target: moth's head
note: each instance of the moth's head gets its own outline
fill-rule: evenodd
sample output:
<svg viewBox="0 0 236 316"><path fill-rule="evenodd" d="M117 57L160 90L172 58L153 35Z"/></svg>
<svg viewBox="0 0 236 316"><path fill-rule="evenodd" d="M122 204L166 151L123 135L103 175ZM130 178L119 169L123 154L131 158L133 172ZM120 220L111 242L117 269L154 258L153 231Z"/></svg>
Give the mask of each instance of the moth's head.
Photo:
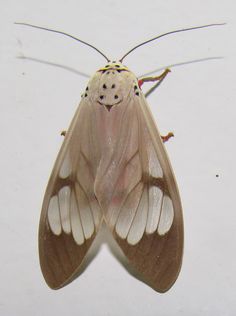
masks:
<svg viewBox="0 0 236 316"><path fill-rule="evenodd" d="M128 68L125 66L119 61L109 61L106 65L98 70L99 71L105 72L108 71L113 70L119 72L124 71L128 71Z"/></svg>
<svg viewBox="0 0 236 316"><path fill-rule="evenodd" d="M129 87L130 83L135 80L131 74L130 70L120 62L114 61L109 62L103 67L98 70L96 76L95 75L96 86L94 93L96 102L101 105L105 107L109 112L112 107L121 103L127 96L130 90Z"/></svg>

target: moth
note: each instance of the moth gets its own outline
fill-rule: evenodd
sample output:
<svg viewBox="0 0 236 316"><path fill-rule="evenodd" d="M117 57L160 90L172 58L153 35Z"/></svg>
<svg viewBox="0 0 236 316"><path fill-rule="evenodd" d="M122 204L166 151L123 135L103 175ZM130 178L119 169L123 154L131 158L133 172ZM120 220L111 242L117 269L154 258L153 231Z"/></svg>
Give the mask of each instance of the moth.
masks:
<svg viewBox="0 0 236 316"><path fill-rule="evenodd" d="M96 48L106 58L107 63L96 71L89 81L83 93L79 106L71 123L56 161L45 194L39 227L39 253L41 269L47 284L53 289L61 288L73 280L77 275L86 254L98 232L102 222L106 223L123 252L132 265L152 288L159 292L165 292L171 287L177 278L181 267L184 235L182 208L176 181L163 143L167 138L160 136L141 87L145 81L162 81L167 74L167 70L157 77L138 79L123 63L123 59L137 47L168 34L212 25L203 26L169 32L136 46L118 61L111 61ZM50 30L59 33L73 37L60 31ZM77 39L90 47L94 47L87 43Z"/></svg>

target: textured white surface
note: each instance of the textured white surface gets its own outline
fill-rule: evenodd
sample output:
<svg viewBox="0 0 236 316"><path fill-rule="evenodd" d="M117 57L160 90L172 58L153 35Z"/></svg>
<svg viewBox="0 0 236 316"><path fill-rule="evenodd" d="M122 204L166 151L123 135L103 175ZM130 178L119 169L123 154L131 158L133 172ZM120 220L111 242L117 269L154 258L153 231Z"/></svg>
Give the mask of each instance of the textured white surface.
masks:
<svg viewBox="0 0 236 316"><path fill-rule="evenodd" d="M71 200L71 222L73 236L78 245L80 245L84 243L85 237L84 235L80 217L75 195L72 191Z"/></svg>
<svg viewBox="0 0 236 316"><path fill-rule="evenodd" d="M69 233L71 232L70 215L70 206L71 194L71 190L69 186L64 186L66 187L61 188L58 195L59 200L60 216L61 220L62 228L65 233Z"/></svg>
<svg viewBox="0 0 236 316"><path fill-rule="evenodd" d="M55 195L50 199L48 210L48 219L50 227L52 231L55 235L60 235L62 231L62 227L60 217L60 213L58 197L59 196Z"/></svg>
<svg viewBox="0 0 236 316"><path fill-rule="evenodd" d="M66 1L44 0L39 2L11 0L0 4L0 66L1 114L0 119L2 168L0 184L1 196L0 229L1 250L0 267L1 280L0 287L0 315L12 316L45 315L51 314L60 316L68 314L88 316L121 315L163 315L210 316L221 315L232 316L236 314L235 292L236 272L234 240L236 236L235 193L236 160L235 139L236 90L235 85L235 0L217 1L166 1L152 0L143 2L131 1ZM43 280L39 267L37 249L37 231L39 216L44 190L61 142L60 131L67 128L79 101L81 92L85 89L88 79L77 74L84 73L90 75L105 63L101 56L84 46L58 35L24 27L13 25L15 21L32 23L69 32L95 45L113 59L121 56L134 45L160 33L179 28L218 22L228 22L227 26L174 35L139 49L125 60L125 64L138 75L172 64L211 56L226 56L221 60L215 60L175 67L160 87L148 100L162 134L172 130L176 136L166 145L179 185L184 209L185 225L185 250L183 266L180 276L172 289L163 295L157 293L133 276L122 264L126 265L118 251L110 239L105 243L105 233L100 236L101 247L96 243L92 253L94 257L80 277L67 287L57 291L49 290ZM29 59L20 59L16 56L25 56Z"/></svg>
<svg viewBox="0 0 236 316"><path fill-rule="evenodd" d="M165 233L169 231L170 228L173 221L174 215L173 205L171 200L168 196L164 195L162 205L162 210L160 218L160 221L158 225L158 230L157 230L160 235L164 235Z"/></svg>

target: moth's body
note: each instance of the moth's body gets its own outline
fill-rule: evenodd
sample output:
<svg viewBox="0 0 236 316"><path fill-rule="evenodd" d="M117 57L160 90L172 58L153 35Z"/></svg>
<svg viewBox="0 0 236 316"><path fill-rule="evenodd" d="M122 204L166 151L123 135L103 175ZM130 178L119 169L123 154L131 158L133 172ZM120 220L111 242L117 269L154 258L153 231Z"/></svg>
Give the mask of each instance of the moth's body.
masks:
<svg viewBox="0 0 236 316"><path fill-rule="evenodd" d="M141 46L171 34L221 25L225 23L212 24L180 29L164 33L139 44L131 49L117 62L110 62L107 56L94 46L65 32L25 23L15 23L64 35L73 39L95 50L107 60L108 64L97 71L90 81L83 94L81 102L68 131L52 172L44 198L39 229L39 251L41 268L46 281L51 288L56 289L64 286L75 278L83 260L102 222L106 222L114 237L132 265L140 272L147 284L160 292L165 292L173 285L180 271L183 251L183 226L182 209L177 186L163 143L171 137L171 133L164 137L160 136L144 96L139 87L146 81L159 81L145 95L149 95L167 75L168 69L159 76L142 78L138 83L136 76L121 63L128 55Z"/></svg>
<svg viewBox="0 0 236 316"><path fill-rule="evenodd" d="M99 228L102 221L106 222L123 251L138 271L142 273L146 280L152 287L161 292L166 291L174 282L178 275L181 266L183 243L183 228L181 204L175 181L163 144L135 75L126 67L118 62L110 62L104 67L98 70L90 80L82 96L81 102L66 136L51 176L45 196L40 224L39 239L39 244L41 267L46 280L50 287L57 288L64 286L74 278L85 255Z"/></svg>

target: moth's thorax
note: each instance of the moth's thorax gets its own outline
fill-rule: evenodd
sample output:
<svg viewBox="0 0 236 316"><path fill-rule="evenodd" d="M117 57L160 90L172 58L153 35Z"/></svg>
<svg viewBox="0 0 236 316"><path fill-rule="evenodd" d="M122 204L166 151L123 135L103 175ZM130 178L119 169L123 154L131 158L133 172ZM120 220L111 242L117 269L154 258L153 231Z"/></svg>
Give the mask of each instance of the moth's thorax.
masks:
<svg viewBox="0 0 236 316"><path fill-rule="evenodd" d="M93 104L98 106L102 106L110 111L113 106L118 105L125 101L129 98L131 91L134 92L138 89L137 79L133 73L125 66L119 62L111 62L99 69L91 79L86 89L84 96L90 98Z"/></svg>

